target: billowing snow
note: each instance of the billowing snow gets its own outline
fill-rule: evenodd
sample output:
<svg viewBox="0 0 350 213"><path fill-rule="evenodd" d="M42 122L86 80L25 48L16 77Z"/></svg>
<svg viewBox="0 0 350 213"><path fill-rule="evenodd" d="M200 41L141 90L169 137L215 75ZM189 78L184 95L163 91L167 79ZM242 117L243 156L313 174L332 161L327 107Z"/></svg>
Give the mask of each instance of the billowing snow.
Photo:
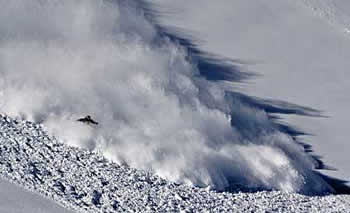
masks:
<svg viewBox="0 0 350 213"><path fill-rule="evenodd" d="M50 0L0 0L0 112L12 116L43 124L48 132L69 145L101 152L108 159L120 164L127 164L134 168L152 172L171 181L220 190L240 188L275 190L308 194L322 194L336 191L333 187L313 169L323 167L314 157L305 152L305 147L297 143L294 137L283 129L268 113L267 108L277 108L284 112L295 111L301 114L311 114L318 113L308 108L280 104L276 107L262 101L253 99L244 94L237 93L236 86L251 75L237 62L214 57L196 50L190 41L186 42L186 37L167 30L157 24L156 13L144 1ZM75 121L89 114L100 123L95 129Z"/></svg>
<svg viewBox="0 0 350 213"><path fill-rule="evenodd" d="M341 92L348 82L344 70L335 67L334 72L329 72L338 61L345 69L349 59L346 53L348 16L334 3L311 1L293 1L261 0L256 5L248 1L232 1L221 4L205 1L199 6L196 1L189 13L197 19L186 24L192 24L215 38L208 51L243 60L230 60L201 51L186 33L159 23L155 8L143 1L51 0L0 0L0 113L5 114L0 116L0 171L1 177L58 202L69 209L85 212L145 211L149 212L190 211L222 211L347 212L350 197L327 194L342 191L338 184L314 171L325 168L324 164L311 154L309 145L299 143L301 131L280 122L277 115L272 113L315 116L295 123L303 128L308 124L319 133L318 139L342 142L345 125L331 127L332 123L345 124L344 111L348 98ZM311 107L334 110L338 118L324 127L317 122L322 111L273 99L266 100L246 94L256 94L263 98L270 97L271 92L279 95L272 97L295 103L299 100ZM245 84L249 78L256 77L246 70L251 62L249 56L258 61L255 67L269 84L261 87L256 84ZM75 121L89 114L100 124L92 127ZM202 18L204 9L215 12L226 24L217 24L217 19L205 13L207 19L204 25ZM235 44L226 42L233 34L237 37ZM323 197L311 197L295 194L328 195ZM220 32L220 26L229 29L227 34ZM328 83L322 87L309 82ZM243 193L238 191L260 191L255 193ZM314 46L321 46L319 50L316 55ZM215 37L215 31L225 39ZM304 95L293 91L297 87ZM218 44L223 45L224 49L216 48ZM328 94L326 99L320 88ZM334 87L335 82L343 87ZM330 98L333 104L328 108ZM334 78L338 81L325 81ZM332 148L341 146L328 145ZM309 55L315 56L311 61Z"/></svg>
<svg viewBox="0 0 350 213"><path fill-rule="evenodd" d="M100 154L83 149L70 147L61 143L56 139L49 136L43 129L41 125L21 120L16 120L0 114L0 176L6 179L54 200L70 209L80 212L119 212L123 211L134 212L201 212L205 211L216 212L222 211L229 212L246 212L250 211L259 212L273 211L286 212L350 212L350 196L331 195L320 197L316 196L311 197L290 193L286 193L275 191L269 192L263 191L255 193L230 193L226 192L220 193L201 188L193 187L182 184L177 184L165 180L148 172L134 169L124 165L118 165L109 161Z"/></svg>

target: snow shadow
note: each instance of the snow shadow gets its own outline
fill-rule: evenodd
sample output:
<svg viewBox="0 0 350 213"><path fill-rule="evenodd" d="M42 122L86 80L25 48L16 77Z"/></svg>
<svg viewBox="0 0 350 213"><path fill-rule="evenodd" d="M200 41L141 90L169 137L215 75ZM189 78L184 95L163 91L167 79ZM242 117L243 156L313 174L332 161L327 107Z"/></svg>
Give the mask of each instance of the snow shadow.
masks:
<svg viewBox="0 0 350 213"><path fill-rule="evenodd" d="M202 51L199 44L199 40L187 33L186 30L174 27L170 27L162 26L158 21L163 14L153 10L156 6L148 2L142 2L140 5L147 14L149 19L156 25L160 35L168 38L186 48L189 54L189 60L195 62L201 75L210 81L225 81L235 83L243 83L258 77L264 77L259 74L244 69L243 67L248 64L246 59L232 59ZM350 190L349 181L332 177L321 173L320 170L338 170L334 167L329 166L322 160L322 156L316 155L311 145L300 140L299 136L307 135L311 137L313 136L297 127L284 123L279 115L283 114L288 115L295 115L311 117L325 117L322 111L309 107L287 102L282 100L265 99L251 96L235 91L227 91L225 95L232 97L249 106L263 111L267 113L269 118L275 127L280 131L291 136L294 142L302 147L305 153L311 156L315 163L314 172L324 179L335 191L336 194L350 194ZM241 191L250 192L255 192L267 189L266 188L252 187L250 188L234 183L225 189L231 192L237 192ZM248 129L247 135L257 130ZM234 127L243 129L247 127L243 125ZM233 127L236 124L232 123Z"/></svg>

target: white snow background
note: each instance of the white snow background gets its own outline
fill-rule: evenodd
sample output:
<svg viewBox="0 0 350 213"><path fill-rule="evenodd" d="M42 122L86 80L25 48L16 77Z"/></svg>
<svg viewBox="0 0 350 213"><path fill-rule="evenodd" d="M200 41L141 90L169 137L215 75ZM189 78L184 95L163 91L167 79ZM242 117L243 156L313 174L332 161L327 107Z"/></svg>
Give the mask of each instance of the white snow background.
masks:
<svg viewBox="0 0 350 213"><path fill-rule="evenodd" d="M158 26L153 13L145 3L140 1L63 0L14 0L10 1L0 0L0 112L15 117L19 117L43 124L48 131L69 145L101 151L106 157L118 163L127 164L134 168L148 170L171 181L224 190L228 188L271 189L309 194L321 194L335 191L314 168L321 168L320 162L306 152L304 147L296 142L291 132L286 131L268 113L268 109L274 109L281 113L291 113L318 116L319 111L281 102L266 102L237 92L237 87L251 75L243 69L244 63L201 54L194 47ZM101 124L96 128L77 123L76 119L89 114Z"/></svg>

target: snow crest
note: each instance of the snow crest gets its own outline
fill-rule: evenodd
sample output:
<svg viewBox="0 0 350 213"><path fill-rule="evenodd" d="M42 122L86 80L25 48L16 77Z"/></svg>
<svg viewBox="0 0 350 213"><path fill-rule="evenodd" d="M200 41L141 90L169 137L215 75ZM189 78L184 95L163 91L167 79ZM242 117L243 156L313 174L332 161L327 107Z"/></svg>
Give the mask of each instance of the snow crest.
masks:
<svg viewBox="0 0 350 213"><path fill-rule="evenodd" d="M319 175L313 172L316 163L290 136L279 131L263 110L252 107L227 92L227 86L221 82L208 80L200 74L197 64L192 60L186 48L160 33L156 25L148 18L139 1L67 0L0 0L0 106L0 112L42 123L48 132L68 144L102 152L107 158L119 163L146 170L173 181L222 190L229 188L274 189L290 192L315 193L333 192L333 190ZM89 114L101 124L95 128L76 122L76 119Z"/></svg>

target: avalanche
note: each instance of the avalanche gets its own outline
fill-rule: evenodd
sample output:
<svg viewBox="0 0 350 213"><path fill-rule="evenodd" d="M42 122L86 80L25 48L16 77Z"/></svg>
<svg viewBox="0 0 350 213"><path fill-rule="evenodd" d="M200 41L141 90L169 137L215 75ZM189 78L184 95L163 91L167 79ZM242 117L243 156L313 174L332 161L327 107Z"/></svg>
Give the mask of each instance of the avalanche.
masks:
<svg viewBox="0 0 350 213"><path fill-rule="evenodd" d="M202 52L188 39L157 24L156 12L143 1L84 0L0 0L0 113L42 124L48 133L68 145L87 149L102 154L98 156L87 151L80 157L75 157L76 149L60 145L50 146L48 137L33 144L27 141L29 147L42 143L47 144L33 157L40 158L45 156L44 150L58 151L60 155L52 155L49 162L59 164L51 167L64 169L51 176L52 171L42 164L33 163L24 167L35 177L22 184L42 185L49 178L53 186L51 193L65 194L67 189L72 196L87 197L88 201L78 200L80 206L90 202L98 206L101 199L105 199L101 191L93 191L89 194L79 187L94 188L103 187L103 181L87 183L66 188L65 182L52 179L68 171L72 172L86 163L103 169L106 162L102 155L111 161L155 174L170 181L219 190L277 190L310 194L325 194L337 191L314 169L322 168L322 164L306 152L304 146L296 142L294 135L284 131L285 127L277 123L268 110L306 115L317 113L313 110L293 105L271 103L235 92L235 85L248 79L252 74L244 71L239 62L221 58ZM98 128L92 128L75 120L90 113L99 123ZM7 172L13 171L16 177L23 175L9 164L4 164ZM93 167L82 174L99 177ZM34 134L41 135L41 129L32 126ZM125 169L113 163L112 167ZM105 196L118 196L108 192ZM9 159L16 161L15 155ZM60 165L68 159L69 163ZM87 159L81 163L80 158ZM34 137L29 140L39 140Z"/></svg>
<svg viewBox="0 0 350 213"><path fill-rule="evenodd" d="M331 195L322 197L309 197L296 194L275 191L271 192L262 191L255 193L218 193L207 189L192 187L167 181L148 172L134 169L127 166L119 165L109 161L100 154L84 149L70 147L61 143L56 139L49 136L43 129L41 125L22 120L15 120L7 116L0 115L0 177L4 178L56 201L62 205L77 212L198 212L208 211L213 212L269 212L273 211L284 212L349 212L350 202L350 196Z"/></svg>

